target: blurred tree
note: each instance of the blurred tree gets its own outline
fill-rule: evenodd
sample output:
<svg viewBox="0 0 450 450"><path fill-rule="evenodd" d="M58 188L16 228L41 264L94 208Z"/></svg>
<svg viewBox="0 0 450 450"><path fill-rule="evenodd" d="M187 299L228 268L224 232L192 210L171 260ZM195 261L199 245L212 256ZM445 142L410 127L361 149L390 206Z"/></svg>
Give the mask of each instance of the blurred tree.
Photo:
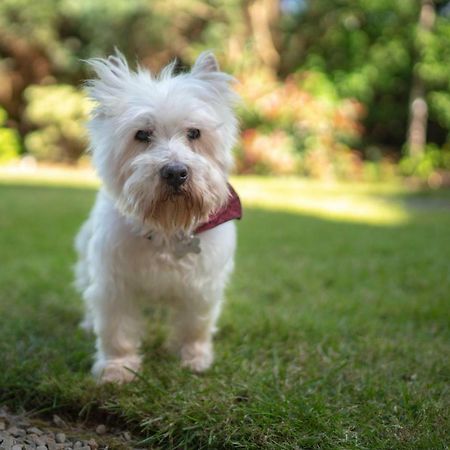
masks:
<svg viewBox="0 0 450 450"><path fill-rule="evenodd" d="M426 137L428 114L428 107L424 82L417 69L417 64L413 69L413 77L411 89L410 110L410 118L408 130L407 148L409 155L415 157L424 153L427 137ZM436 16L434 4L432 0L422 0L416 40L417 40L417 57L420 61L423 51L421 48L424 44L423 40L420 35L422 33L431 33L434 25Z"/></svg>
<svg viewBox="0 0 450 450"><path fill-rule="evenodd" d="M247 1L245 5L245 11L249 21L249 28L252 32L254 39L255 48L262 63L274 72L277 72L280 64L280 55L276 47L274 33L280 17L280 6L278 0L254 0L252 1Z"/></svg>
<svg viewBox="0 0 450 450"><path fill-rule="evenodd" d="M177 57L183 62L191 62L200 50L211 48L229 55L229 63L242 66L258 58L264 63L276 65L279 57L273 45L271 36L278 9L278 0L251 1L241 0L151 0L42 0L35 2L28 0L1 0L0 5L0 102L7 110L11 118L17 122L22 133L29 132L29 124L22 119L25 106L24 91L30 84L49 84L57 82L77 84L86 76L83 68L82 59L109 54L116 46L132 60L139 59L142 64L156 70L169 59ZM248 44L255 33L258 51L255 55Z"/></svg>
<svg viewBox="0 0 450 450"><path fill-rule="evenodd" d="M449 126L446 122L450 104L447 96L450 79L449 51L450 45L449 8L447 0L434 2L438 8L435 27L425 32L417 29L421 6L417 0L403 0L399 3L388 0L343 0L336 2L325 0L297 0L297 10L291 6L281 22L285 39L285 49L282 53L281 70L282 76L294 70L302 71L308 69L325 73L335 84L342 97L353 97L361 101L367 106L365 147L372 142L399 152L404 142L408 126L408 107L415 65L424 85L426 98L430 105L431 129L435 131L429 138L441 146L448 138ZM417 41L421 49L416 53Z"/></svg>
<svg viewBox="0 0 450 450"><path fill-rule="evenodd" d="M361 141L352 137L352 147L359 145L369 157L379 157L383 148L399 156L408 128L408 106L414 86L422 85L420 95L428 105L428 141L442 146L446 141L450 146L450 22L450 0L434 0L436 15L434 27L428 30L418 26L421 7L419 0L340 0L336 2L328 0L155 0L11 0L0 0L0 102L23 137L46 125L35 115L33 120L25 112L29 98L23 94L29 86L61 84L78 85L87 77L81 60L94 56L107 55L117 45L131 61L136 58L155 71L170 58L178 57L181 66L192 61L201 50L212 48L218 53L221 64L241 78L266 80L272 86L291 81L295 72L302 89L326 104L338 105L341 100L352 98L365 105L365 139ZM280 128L295 137L284 140L286 150L294 141L299 153L307 146L298 133L285 127L285 122L267 122L264 126L270 129ZM67 145L60 156L76 154L70 143L58 138L59 145ZM426 122L422 117L422 131ZM53 94L52 102L58 101Z"/></svg>
<svg viewBox="0 0 450 450"><path fill-rule="evenodd" d="M23 109L22 93L28 84L61 82L78 83L85 76L82 60L90 57L110 54L116 46L133 61L137 59L155 71L169 59L178 56L182 61L191 62L200 49L211 47L220 51L226 50L238 54L230 56L240 58L245 50L247 37L251 32L246 25L244 0L212 0L207 2L196 0L74 0L1 0L0 5L0 75L5 84L0 83L0 101L14 118L19 119Z"/></svg>
<svg viewBox="0 0 450 450"><path fill-rule="evenodd" d="M21 120L25 105L25 100L22 94L28 85L42 83L67 82L73 84L79 83L83 76L81 60L94 55L102 55L112 51L115 44L134 57L142 48L142 43L145 43L145 51L150 52L153 48L160 49L165 45L162 41L164 25L169 21L169 17L157 14L157 8L151 8L150 3L142 0L79 0L42 0L35 2L28 0L1 0L0 5L0 79L7 82L0 84L0 101L8 111L12 119L17 120L23 133L29 131L29 124Z"/></svg>

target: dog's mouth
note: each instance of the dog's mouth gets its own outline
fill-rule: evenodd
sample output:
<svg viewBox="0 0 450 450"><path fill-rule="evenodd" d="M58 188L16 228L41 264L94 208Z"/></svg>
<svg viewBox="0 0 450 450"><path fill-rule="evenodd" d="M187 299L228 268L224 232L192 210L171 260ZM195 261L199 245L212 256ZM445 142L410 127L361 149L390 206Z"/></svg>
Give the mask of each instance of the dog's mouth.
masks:
<svg viewBox="0 0 450 450"><path fill-rule="evenodd" d="M180 187L173 187L172 186L171 191L168 198L175 197L186 195L185 191Z"/></svg>
<svg viewBox="0 0 450 450"><path fill-rule="evenodd" d="M162 202L178 200L181 200L180 197L184 197L187 201L192 195L188 187L184 185L180 186L167 186L161 190L159 201Z"/></svg>
<svg viewBox="0 0 450 450"><path fill-rule="evenodd" d="M207 206L204 201L204 196L193 187L187 184L178 187L166 186L161 186L158 193L147 206L144 212L144 220L152 222L167 231L177 229L187 229L196 223L203 220L207 217L209 212Z"/></svg>
<svg viewBox="0 0 450 450"><path fill-rule="evenodd" d="M204 222L225 203L228 197L228 188L226 184L213 183L209 180L201 180L195 183L193 179L189 179L184 183L175 187L161 180L157 183L130 183L126 186L120 207L128 214L132 215L153 228L167 233L171 233L180 230L188 230L195 229L198 224Z"/></svg>

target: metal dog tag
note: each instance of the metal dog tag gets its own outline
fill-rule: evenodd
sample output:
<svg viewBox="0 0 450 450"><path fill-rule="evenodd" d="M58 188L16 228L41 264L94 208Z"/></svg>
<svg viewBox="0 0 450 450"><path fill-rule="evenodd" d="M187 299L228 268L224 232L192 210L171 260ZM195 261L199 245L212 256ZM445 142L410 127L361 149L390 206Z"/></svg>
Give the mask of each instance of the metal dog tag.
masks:
<svg viewBox="0 0 450 450"><path fill-rule="evenodd" d="M200 243L200 239L193 235L180 235L175 243L174 248L174 253L175 257L179 259L190 253L198 254L201 252Z"/></svg>

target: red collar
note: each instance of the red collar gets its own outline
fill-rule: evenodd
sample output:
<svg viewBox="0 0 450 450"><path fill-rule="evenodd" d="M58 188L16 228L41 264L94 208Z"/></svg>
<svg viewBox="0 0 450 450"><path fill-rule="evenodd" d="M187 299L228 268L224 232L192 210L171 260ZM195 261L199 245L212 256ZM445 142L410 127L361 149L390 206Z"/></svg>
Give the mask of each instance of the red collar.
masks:
<svg viewBox="0 0 450 450"><path fill-rule="evenodd" d="M213 228L228 221L236 219L241 219L242 215L242 208L240 200L238 195L230 184L228 184L229 192L229 199L226 205L219 210L214 214L209 217L207 221L195 229L194 233L198 234Z"/></svg>

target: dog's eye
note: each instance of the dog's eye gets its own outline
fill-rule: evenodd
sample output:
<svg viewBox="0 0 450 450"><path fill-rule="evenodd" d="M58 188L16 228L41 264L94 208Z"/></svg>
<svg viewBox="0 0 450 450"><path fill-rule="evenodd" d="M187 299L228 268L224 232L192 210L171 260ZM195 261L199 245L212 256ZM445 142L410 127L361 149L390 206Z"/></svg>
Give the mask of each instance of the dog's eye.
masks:
<svg viewBox="0 0 450 450"><path fill-rule="evenodd" d="M153 134L153 132L148 130L138 130L135 135L135 139L138 141L143 142L150 142Z"/></svg>
<svg viewBox="0 0 450 450"><path fill-rule="evenodd" d="M189 128L187 131L187 136L189 140L195 140L200 138L201 134L200 130L196 128Z"/></svg>

